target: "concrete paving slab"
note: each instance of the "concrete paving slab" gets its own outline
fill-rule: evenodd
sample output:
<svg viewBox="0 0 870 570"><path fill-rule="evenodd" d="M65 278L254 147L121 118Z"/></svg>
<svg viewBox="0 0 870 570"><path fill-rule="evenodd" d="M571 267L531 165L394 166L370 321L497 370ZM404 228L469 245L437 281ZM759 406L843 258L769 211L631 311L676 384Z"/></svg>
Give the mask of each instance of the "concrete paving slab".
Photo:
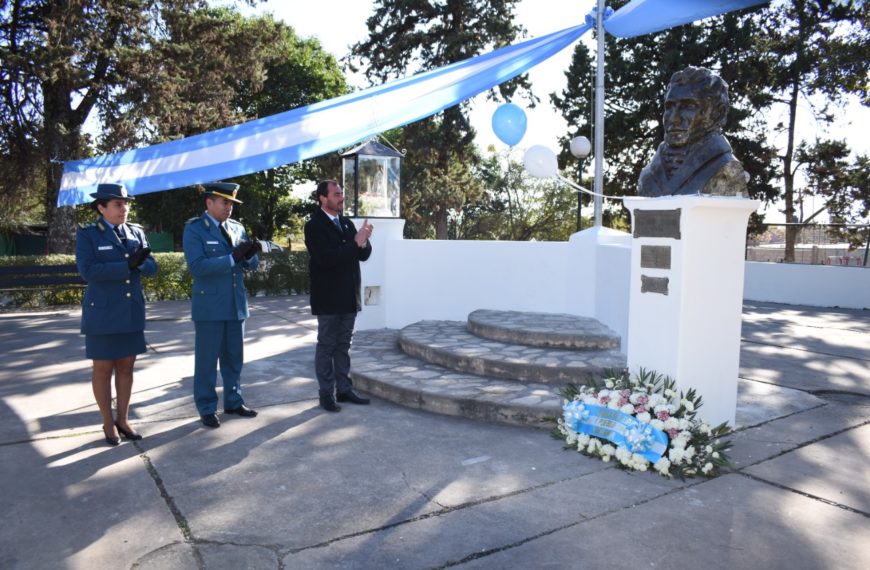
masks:
<svg viewBox="0 0 870 570"><path fill-rule="evenodd" d="M736 429L751 427L774 419L790 415L796 412L803 411L827 404L825 400L802 391L750 380L738 379L738 388L736 422Z"/></svg>
<svg viewBox="0 0 870 570"><path fill-rule="evenodd" d="M540 431L507 428L416 413L399 407L379 404L343 410L340 414L324 414L314 403L266 407L255 420L230 418L217 430L207 430L195 422L147 437L143 446L197 539L232 544L280 545L297 548L434 511L496 495L504 495L547 482L608 468L606 464L559 452L560 444Z"/></svg>
<svg viewBox="0 0 870 570"><path fill-rule="evenodd" d="M778 346L742 343L741 350L739 376L746 379L766 382L785 387L812 392L838 391L859 394L866 398L870 396L870 361L858 360Z"/></svg>
<svg viewBox="0 0 870 570"><path fill-rule="evenodd" d="M731 439L733 446L730 455L733 464L738 468L748 467L834 434L860 426L870 421L870 410L862 406L838 404L829 402L824 405L787 416L744 430L736 432Z"/></svg>
<svg viewBox="0 0 870 570"><path fill-rule="evenodd" d="M792 452L749 467L746 472L770 482L821 498L835 504L850 507L870 518L870 472L867 468L867 460L870 456L870 425L865 424L803 447ZM866 527L870 532L870 523Z"/></svg>
<svg viewBox="0 0 870 570"><path fill-rule="evenodd" d="M167 509L136 447L128 443L112 448L103 443L102 437L82 436L43 440L0 448L3 466L2 482L4 491L0 496L0 510L4 518L0 552L0 567L9 570L43 568L130 568L136 560L148 552L181 540L182 536L172 515Z"/></svg>
<svg viewBox="0 0 870 570"><path fill-rule="evenodd" d="M867 517L737 475L727 475L641 505L589 520L559 531L505 547L494 553L477 553L478 558L456 566L460 568L581 568L635 569L639 567L660 568L700 568L730 570L737 568L862 570L870 567L870 542L853 539L856 526L866 528Z"/></svg>
<svg viewBox="0 0 870 570"><path fill-rule="evenodd" d="M296 551L287 555L283 561L286 568L435 568L480 552L496 550L535 535L554 531L606 513L628 508L671 492L666 487L658 485L657 477L637 477L612 468L522 490L515 493L482 500L406 521L397 521L392 525Z"/></svg>

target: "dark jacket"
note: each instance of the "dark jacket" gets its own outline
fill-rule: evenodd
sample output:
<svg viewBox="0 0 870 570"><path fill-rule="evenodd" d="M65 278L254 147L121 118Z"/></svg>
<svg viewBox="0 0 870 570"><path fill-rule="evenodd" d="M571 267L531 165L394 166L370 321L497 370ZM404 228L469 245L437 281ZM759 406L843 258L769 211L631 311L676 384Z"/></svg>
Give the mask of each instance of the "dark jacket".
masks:
<svg viewBox="0 0 870 570"><path fill-rule="evenodd" d="M151 276L157 272L157 265L152 256L147 257L141 266L131 270L128 266L128 256L141 247L149 247L142 227L131 223L126 223L127 242L126 247L102 219L82 226L77 230L76 251L76 261L80 275L88 283L82 305L81 332L85 334L113 334L143 331L145 327L145 302L139 276Z"/></svg>
<svg viewBox="0 0 870 570"><path fill-rule="evenodd" d="M327 315L353 313L361 311L361 279L359 262L367 260L372 252L371 244L367 242L361 249L354 240L357 231L352 221L340 215L341 233L322 209L318 208L306 224L304 230L306 247L310 257L310 301L312 313L316 315Z"/></svg>

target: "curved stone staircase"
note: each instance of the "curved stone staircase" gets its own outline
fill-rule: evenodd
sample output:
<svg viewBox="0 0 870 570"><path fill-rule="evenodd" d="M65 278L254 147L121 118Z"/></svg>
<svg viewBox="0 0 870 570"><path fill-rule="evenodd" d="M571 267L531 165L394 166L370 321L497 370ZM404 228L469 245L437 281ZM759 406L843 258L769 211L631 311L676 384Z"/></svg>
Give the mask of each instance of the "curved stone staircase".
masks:
<svg viewBox="0 0 870 570"><path fill-rule="evenodd" d="M626 367L625 357L619 350L620 339L613 331L594 319L563 314L478 310L470 314L467 321L419 321L400 330L385 329L360 331L355 334L352 352L352 376L355 386L371 394L398 404L434 412L482 420L542 427L553 427L545 420L561 414L560 387L570 382L582 384L592 375L606 369L617 369Z"/></svg>

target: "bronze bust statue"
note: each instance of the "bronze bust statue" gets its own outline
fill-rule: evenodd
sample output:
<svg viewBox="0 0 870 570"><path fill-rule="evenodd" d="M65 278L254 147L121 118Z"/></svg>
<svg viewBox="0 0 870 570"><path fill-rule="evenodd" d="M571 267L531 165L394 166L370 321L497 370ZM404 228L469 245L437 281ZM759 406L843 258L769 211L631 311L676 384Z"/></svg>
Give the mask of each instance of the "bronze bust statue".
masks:
<svg viewBox="0 0 870 570"><path fill-rule="evenodd" d="M665 135L652 160L641 172L638 182L638 196L653 197L671 195L745 195L748 176L741 164L733 155L730 145L721 133L729 106L727 84L710 70L691 66L672 75L666 94L663 120Z"/></svg>

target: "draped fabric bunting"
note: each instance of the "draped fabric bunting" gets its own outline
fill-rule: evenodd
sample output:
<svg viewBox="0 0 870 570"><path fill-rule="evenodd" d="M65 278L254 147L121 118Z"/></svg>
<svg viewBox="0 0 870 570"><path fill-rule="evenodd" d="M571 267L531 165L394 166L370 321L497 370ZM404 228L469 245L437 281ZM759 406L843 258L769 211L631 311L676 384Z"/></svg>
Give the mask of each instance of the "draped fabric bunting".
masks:
<svg viewBox="0 0 870 570"><path fill-rule="evenodd" d="M588 15L584 24L510 46L477 57L333 99L238 125L178 140L129 151L65 163L57 206L75 205L88 202L98 183L106 182L123 183L132 195L168 190L216 180L240 176L312 158L344 148L384 131L419 120L474 96L521 74L574 42L595 25ZM650 33L696 20L764 3L758 0L634 0L607 18L604 25L608 32L620 38Z"/></svg>
<svg viewBox="0 0 870 570"><path fill-rule="evenodd" d="M584 24L493 51L493 52L351 94L238 125L174 141L125 152L65 163L57 206L74 205L89 202L97 184L105 182L123 182L131 196L239 176L305 160L344 148L381 132L419 120L445 109L521 74L574 42L592 26Z"/></svg>
<svg viewBox="0 0 870 570"><path fill-rule="evenodd" d="M604 24L605 30L612 35L625 38L648 34L713 16L766 3L770 0L633 0L614 13Z"/></svg>

